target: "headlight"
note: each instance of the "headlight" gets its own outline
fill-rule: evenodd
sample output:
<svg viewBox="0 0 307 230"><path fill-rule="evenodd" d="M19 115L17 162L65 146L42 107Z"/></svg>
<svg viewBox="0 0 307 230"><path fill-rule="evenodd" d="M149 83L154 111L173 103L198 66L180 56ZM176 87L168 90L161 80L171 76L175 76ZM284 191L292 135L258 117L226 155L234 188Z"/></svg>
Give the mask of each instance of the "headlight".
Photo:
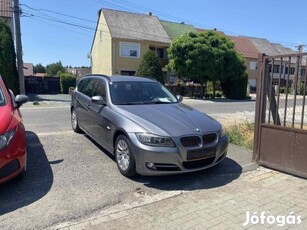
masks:
<svg viewBox="0 0 307 230"><path fill-rule="evenodd" d="M146 133L136 133L136 135L139 141L143 144L152 146L165 147L175 147L174 143L173 142L170 137L157 136L157 135Z"/></svg>
<svg viewBox="0 0 307 230"><path fill-rule="evenodd" d="M16 132L16 128L13 129L2 135L0 135L0 150L1 150L7 147L12 139L14 135Z"/></svg>
<svg viewBox="0 0 307 230"><path fill-rule="evenodd" d="M222 124L222 127L219 133L219 138L221 138L225 136L226 134L226 132L224 127Z"/></svg>

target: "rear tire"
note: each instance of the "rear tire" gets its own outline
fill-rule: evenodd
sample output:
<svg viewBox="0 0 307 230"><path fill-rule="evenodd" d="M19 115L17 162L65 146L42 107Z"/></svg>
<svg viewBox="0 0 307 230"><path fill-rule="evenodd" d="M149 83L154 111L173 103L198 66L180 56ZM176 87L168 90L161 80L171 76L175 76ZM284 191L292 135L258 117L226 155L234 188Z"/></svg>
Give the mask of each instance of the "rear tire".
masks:
<svg viewBox="0 0 307 230"><path fill-rule="evenodd" d="M135 158L131 142L130 141L126 136L122 135L121 135L117 137L114 152L115 150L115 158L118 168L122 175L126 176L127 177L132 177L136 175L137 173L136 174Z"/></svg>
<svg viewBox="0 0 307 230"><path fill-rule="evenodd" d="M71 124L72 128L74 131L74 132L78 133L82 133L82 131L79 126L78 124L78 120L76 111L73 107L71 110Z"/></svg>

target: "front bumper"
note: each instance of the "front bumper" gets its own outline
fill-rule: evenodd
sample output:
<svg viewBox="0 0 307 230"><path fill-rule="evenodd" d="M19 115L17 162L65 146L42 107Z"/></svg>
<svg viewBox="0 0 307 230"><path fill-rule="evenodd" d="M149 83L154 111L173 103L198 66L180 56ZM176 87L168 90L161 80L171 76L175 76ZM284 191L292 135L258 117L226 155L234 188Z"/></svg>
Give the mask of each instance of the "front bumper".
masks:
<svg viewBox="0 0 307 230"><path fill-rule="evenodd" d="M201 157L190 160L188 158L188 152L192 150L187 148L182 148L182 146L175 144L180 147L171 148L167 147L158 147L148 146L140 143L133 132L129 136L132 143L134 149L133 150L135 154L136 170L138 174L145 175L169 175L197 171L212 167L220 162L225 158L227 154L228 144L229 143L228 138L226 135L218 140L218 141L214 146L206 147L194 148L196 155L199 152L203 153ZM153 163L154 167L152 168L148 167L148 163Z"/></svg>
<svg viewBox="0 0 307 230"><path fill-rule="evenodd" d="M26 166L26 146L25 131L23 126L19 125L17 130L13 138L8 146L4 149L0 151L0 184L2 184L16 177L17 176L22 172L23 172Z"/></svg>

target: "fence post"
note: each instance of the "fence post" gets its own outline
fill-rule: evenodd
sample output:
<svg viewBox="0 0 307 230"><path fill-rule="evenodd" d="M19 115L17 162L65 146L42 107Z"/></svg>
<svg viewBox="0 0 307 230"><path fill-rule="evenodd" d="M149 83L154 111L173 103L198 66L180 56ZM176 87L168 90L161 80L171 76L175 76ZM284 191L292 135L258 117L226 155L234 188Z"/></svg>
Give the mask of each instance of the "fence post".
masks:
<svg viewBox="0 0 307 230"><path fill-rule="evenodd" d="M259 158L259 146L260 138L261 124L263 121L262 114L264 93L263 86L263 78L265 67L265 62L264 64L265 58L265 54L259 54L258 59L258 76L256 80L256 96L255 117L254 137L253 154L253 160L258 162Z"/></svg>

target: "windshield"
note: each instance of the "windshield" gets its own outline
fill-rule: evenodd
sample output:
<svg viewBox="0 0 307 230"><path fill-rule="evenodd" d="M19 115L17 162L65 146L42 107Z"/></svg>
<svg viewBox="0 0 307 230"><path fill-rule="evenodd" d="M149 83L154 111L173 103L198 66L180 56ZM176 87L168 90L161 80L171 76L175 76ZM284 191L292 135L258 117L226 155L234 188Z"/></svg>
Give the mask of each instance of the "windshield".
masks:
<svg viewBox="0 0 307 230"><path fill-rule="evenodd" d="M0 84L0 106L2 106L6 105L6 101L4 93L2 88Z"/></svg>
<svg viewBox="0 0 307 230"><path fill-rule="evenodd" d="M160 104L177 103L178 101L164 86L159 83L155 82L129 82L123 81L125 82L110 82L110 91L112 103L117 105L144 104Z"/></svg>

